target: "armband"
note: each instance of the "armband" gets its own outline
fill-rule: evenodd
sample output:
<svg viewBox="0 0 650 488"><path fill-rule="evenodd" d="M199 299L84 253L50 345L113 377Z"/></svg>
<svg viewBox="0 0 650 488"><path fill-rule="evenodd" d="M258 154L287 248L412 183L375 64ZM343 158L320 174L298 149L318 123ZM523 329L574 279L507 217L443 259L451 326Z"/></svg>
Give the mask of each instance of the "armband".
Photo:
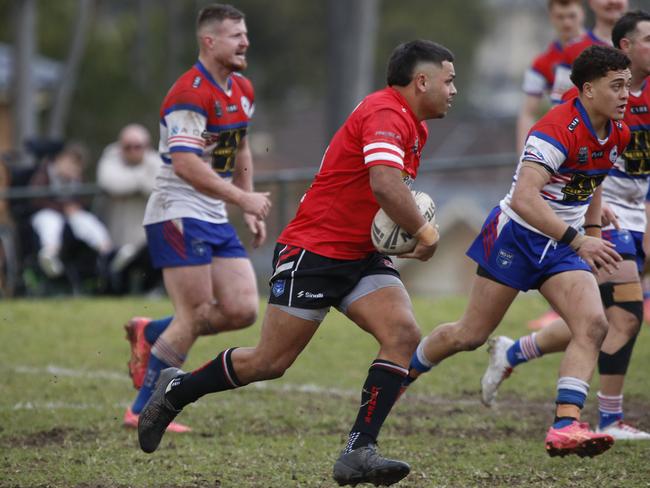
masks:
<svg viewBox="0 0 650 488"><path fill-rule="evenodd" d="M427 246L431 246L436 243L439 239L439 234L437 230L431 223L427 222L418 229L414 236L418 241Z"/></svg>

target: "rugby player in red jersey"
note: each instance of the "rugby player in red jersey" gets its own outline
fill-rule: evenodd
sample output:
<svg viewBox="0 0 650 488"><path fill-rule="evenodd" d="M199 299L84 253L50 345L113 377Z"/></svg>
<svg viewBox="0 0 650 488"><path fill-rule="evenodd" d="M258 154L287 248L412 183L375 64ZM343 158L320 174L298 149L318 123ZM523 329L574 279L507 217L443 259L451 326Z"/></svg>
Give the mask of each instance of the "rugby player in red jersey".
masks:
<svg viewBox="0 0 650 488"><path fill-rule="evenodd" d="M230 348L196 371L186 374L175 368L163 371L155 392L140 418L139 435L141 448L149 453L156 449L168 424L183 407L206 394L240 387L253 382L280 377L308 343L331 306L336 307L380 343L379 351L369 370L361 395L361 404L346 447L334 465L333 477L341 485L367 482L389 485L401 480L411 470L407 463L382 457L375 448L378 434L398 395L411 356L420 338L409 297L390 258L377 252L372 245L370 231L374 216L380 207L400 226L419 240L414 251L404 256L425 261L433 256L438 240L437 230L419 213L409 186L416 176L422 150L427 138L426 120L445 116L455 95L453 56L449 50L431 41L417 40L400 45L392 52L387 69L387 87L368 96L358 105L332 139L313 182L303 197L296 215L279 237L274 256L269 300L258 345L253 348Z"/></svg>

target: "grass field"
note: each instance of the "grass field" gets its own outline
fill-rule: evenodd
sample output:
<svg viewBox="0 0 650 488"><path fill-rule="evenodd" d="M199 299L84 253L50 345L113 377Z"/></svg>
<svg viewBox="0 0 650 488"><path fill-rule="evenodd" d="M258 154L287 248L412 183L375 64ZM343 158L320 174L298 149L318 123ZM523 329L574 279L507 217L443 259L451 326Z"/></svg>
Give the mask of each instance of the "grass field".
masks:
<svg viewBox="0 0 650 488"><path fill-rule="evenodd" d="M357 412L360 387L376 350L374 341L337 313L331 313L308 348L283 379L205 398L185 410L180 418L195 429L190 435L166 435L158 451L150 456L138 450L136 434L121 427L122 412L135 396L125 369L128 352L121 325L131 314L168 315L171 309L167 301L92 299L59 299L47 301L4 301L0 306L0 487L67 487L90 488L127 487L334 487L330 470ZM543 448L543 437L550 421L559 356L545 358L520 367L501 389L499 409L490 410L479 404L479 380L488 358L484 347L474 352L457 355L417 382L395 408L380 437L382 453L408 461L413 470L399 487L650 487L650 442L633 444L621 442L597 459L549 458ZM626 418L641 427L650 430L650 329L644 324L634 355L626 386ZM195 368L229 345L254 345L259 331L259 324L247 330L203 339L196 344L186 366ZM465 301L459 298L434 301L415 300L416 313L425 334L439 323L458 317ZM542 300L533 295L519 298L498 331L515 337L528 332L522 324L545 309ZM584 416L595 422L598 381L595 377Z"/></svg>

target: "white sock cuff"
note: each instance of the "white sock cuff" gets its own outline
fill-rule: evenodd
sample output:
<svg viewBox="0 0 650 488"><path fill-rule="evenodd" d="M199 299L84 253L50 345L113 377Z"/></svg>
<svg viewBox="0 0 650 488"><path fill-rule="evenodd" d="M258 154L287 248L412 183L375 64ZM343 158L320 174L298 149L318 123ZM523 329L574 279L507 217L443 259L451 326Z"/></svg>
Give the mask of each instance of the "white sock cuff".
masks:
<svg viewBox="0 0 650 488"><path fill-rule="evenodd" d="M599 391L597 395L599 406L599 411L606 413L615 414L623 412L623 395L609 396L611 395L604 395Z"/></svg>
<svg viewBox="0 0 650 488"><path fill-rule="evenodd" d="M587 395L589 390L589 384L584 381L574 377L559 377L557 384L557 390L564 389L576 391Z"/></svg>
<svg viewBox="0 0 650 488"><path fill-rule="evenodd" d="M423 338L419 344L416 350L416 356L419 362L428 368L432 368L436 364L432 362L427 358L426 357L424 351L424 345L426 338Z"/></svg>

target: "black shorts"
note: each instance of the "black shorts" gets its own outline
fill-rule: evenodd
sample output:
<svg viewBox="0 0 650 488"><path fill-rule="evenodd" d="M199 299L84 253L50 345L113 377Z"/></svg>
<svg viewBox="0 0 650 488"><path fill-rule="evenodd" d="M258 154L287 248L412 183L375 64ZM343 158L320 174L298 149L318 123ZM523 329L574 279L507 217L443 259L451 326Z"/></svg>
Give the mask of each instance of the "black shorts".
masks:
<svg viewBox="0 0 650 488"><path fill-rule="evenodd" d="M270 288L269 303L284 306L307 309L320 309L338 305L352 291L362 278L372 275L385 275L400 276L391 259L386 255L376 252L360 260L342 260L325 257L295 246L278 243L275 248L273 260L273 274L269 282Z"/></svg>

